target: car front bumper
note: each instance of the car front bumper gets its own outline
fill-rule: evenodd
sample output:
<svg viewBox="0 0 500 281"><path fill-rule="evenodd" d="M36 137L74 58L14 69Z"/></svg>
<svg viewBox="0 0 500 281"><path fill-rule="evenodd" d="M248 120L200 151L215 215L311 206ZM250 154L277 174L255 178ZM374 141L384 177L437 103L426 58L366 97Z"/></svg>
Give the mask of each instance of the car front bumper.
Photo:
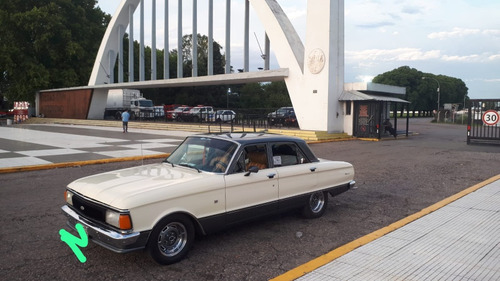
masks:
<svg viewBox="0 0 500 281"><path fill-rule="evenodd" d="M145 248L151 231L126 233L126 234L104 228L93 222L81 216L65 204L61 209L68 219L67 223L74 231L77 223L82 224L89 238L95 243L117 253L125 253Z"/></svg>

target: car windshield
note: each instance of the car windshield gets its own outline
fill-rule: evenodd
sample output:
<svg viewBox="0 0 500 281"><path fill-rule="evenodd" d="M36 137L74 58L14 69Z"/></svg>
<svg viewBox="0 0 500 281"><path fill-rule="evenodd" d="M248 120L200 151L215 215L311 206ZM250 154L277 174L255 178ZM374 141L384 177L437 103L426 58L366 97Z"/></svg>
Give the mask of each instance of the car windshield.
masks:
<svg viewBox="0 0 500 281"><path fill-rule="evenodd" d="M153 104L151 100L140 100L139 103L140 106L145 107L153 107Z"/></svg>
<svg viewBox="0 0 500 281"><path fill-rule="evenodd" d="M208 137L188 137L165 161L175 166L176 165L192 168L201 171L220 173L225 173L226 170L230 162L237 147L237 144L232 142Z"/></svg>
<svg viewBox="0 0 500 281"><path fill-rule="evenodd" d="M275 112L279 115L283 115L289 112L290 111L291 111L290 109L286 108L281 108L279 109Z"/></svg>

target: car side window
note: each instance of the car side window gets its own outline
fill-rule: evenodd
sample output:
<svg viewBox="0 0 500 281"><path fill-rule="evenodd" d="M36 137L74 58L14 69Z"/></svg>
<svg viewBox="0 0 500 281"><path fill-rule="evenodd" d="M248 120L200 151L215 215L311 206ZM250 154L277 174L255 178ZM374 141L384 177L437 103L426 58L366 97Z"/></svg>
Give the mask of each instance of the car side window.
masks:
<svg viewBox="0 0 500 281"><path fill-rule="evenodd" d="M274 167L287 166L306 163L311 163L305 156L302 152L297 146L296 144L292 143L277 143L272 145L272 158Z"/></svg>
<svg viewBox="0 0 500 281"><path fill-rule="evenodd" d="M247 172L251 166L255 166L260 170L268 168L269 166L267 154L267 146L264 144L259 144L255 145L250 145L246 146L238 157L234 167L232 173L238 173Z"/></svg>
<svg viewBox="0 0 500 281"><path fill-rule="evenodd" d="M268 168L268 164L267 149L265 144L259 144L257 145L252 145L246 146L244 149L245 153L245 172L246 170L247 172L250 167L255 166L259 168L260 170Z"/></svg>

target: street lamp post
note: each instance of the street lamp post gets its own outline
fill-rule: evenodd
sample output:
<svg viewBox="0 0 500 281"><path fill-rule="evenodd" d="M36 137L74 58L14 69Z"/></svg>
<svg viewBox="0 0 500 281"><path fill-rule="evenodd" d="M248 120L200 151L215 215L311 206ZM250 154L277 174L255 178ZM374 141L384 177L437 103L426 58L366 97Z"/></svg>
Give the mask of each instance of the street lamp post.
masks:
<svg viewBox="0 0 500 281"><path fill-rule="evenodd" d="M437 100L437 114L438 114L437 118L437 122L439 121L439 117L440 101L440 84L438 80L432 77L422 77L423 80L428 79L432 79L436 81L438 85L437 92L438 95Z"/></svg>

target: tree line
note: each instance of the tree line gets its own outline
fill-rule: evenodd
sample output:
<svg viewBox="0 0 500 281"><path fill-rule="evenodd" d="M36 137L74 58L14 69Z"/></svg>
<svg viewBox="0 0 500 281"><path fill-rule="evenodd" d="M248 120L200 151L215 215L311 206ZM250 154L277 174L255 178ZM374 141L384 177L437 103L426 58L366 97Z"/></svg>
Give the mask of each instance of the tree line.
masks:
<svg viewBox="0 0 500 281"><path fill-rule="evenodd" d="M34 102L36 92L40 90L71 87L87 85L99 46L111 17L99 8L95 0L40 0L34 1L11 0L0 2L0 97L0 105L4 108L11 106L13 101L25 101ZM241 85L230 85L144 89L144 94L158 105L167 104L185 104L192 105L201 104L212 105L219 108L276 108L282 106L290 106L291 102L284 81L270 83L253 83ZM442 75L434 75L404 66L397 69L381 74L374 78L372 82L407 87L406 99L410 101L412 110L430 110L436 107L437 101L435 80L430 79L422 80L422 76L433 77L441 82L441 103L462 103L467 94L467 88L464 82L458 79ZM164 56L169 55L169 78L177 78L177 65L178 49L171 50L156 50L157 64L157 79L163 79L163 66ZM207 75L208 37L198 34L198 76ZM183 63L183 77L191 77L192 63L191 51L192 45L192 35L184 35L182 47ZM214 74L224 74L225 60L222 47L214 41ZM134 40L134 80L139 81L139 43ZM151 47L145 47L146 81L151 78ZM124 48L123 62L117 62L114 77L118 77L117 72L118 63L123 64L125 71L128 71L128 49ZM125 34L123 46L128 46L129 37ZM128 72L123 77L128 82Z"/></svg>
<svg viewBox="0 0 500 281"><path fill-rule="evenodd" d="M464 105L464 101L468 100L467 94L468 90L465 83L460 79L442 75L436 75L429 73L425 73L409 66L403 66L376 76L372 82L396 86L406 87L406 100L410 101L410 110L424 111L437 109L438 95L437 90L439 85L440 110L443 108L445 103L462 104L461 109Z"/></svg>

